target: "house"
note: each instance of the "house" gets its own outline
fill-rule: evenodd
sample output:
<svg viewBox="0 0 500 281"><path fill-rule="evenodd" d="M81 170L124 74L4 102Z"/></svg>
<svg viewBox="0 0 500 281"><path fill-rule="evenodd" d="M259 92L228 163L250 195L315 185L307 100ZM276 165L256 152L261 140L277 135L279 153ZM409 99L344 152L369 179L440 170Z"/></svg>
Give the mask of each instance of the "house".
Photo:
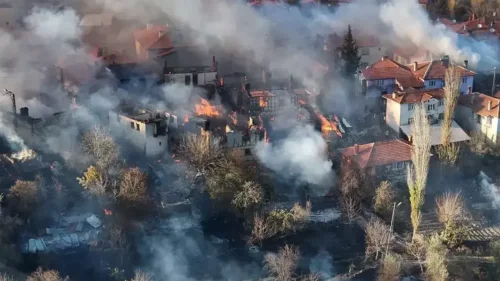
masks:
<svg viewBox="0 0 500 281"><path fill-rule="evenodd" d="M423 104L426 110L431 127L431 144L436 145L441 144L441 123L444 118L444 93L443 89L435 89L423 90L409 89L404 91L398 91L382 96L386 101L386 107L385 118L387 125L400 134L411 140L411 124L413 121L413 114L416 104ZM467 135L455 121L452 123L451 142L455 142L464 141L470 139Z"/></svg>
<svg viewBox="0 0 500 281"><path fill-rule="evenodd" d="M248 83L244 93L246 102L245 103L249 105L249 109L254 112L273 113L293 107L297 107L304 104L308 104L315 100L318 94L311 90L304 88L296 89L282 88L260 89L249 89L250 85Z"/></svg>
<svg viewBox="0 0 500 281"><path fill-rule="evenodd" d="M458 67L461 74L461 85L460 90L462 95L472 91L473 79L476 73L468 69L468 61L464 61L464 66L452 64L446 55L440 60L436 60L425 62L414 62L413 64L405 65L399 63L387 57L382 57L382 59L361 71L360 79L367 97L378 97L382 94L391 93L395 91L412 88L419 89L438 89L444 87L444 78L447 68L454 66Z"/></svg>
<svg viewBox="0 0 500 281"><path fill-rule="evenodd" d="M213 57L213 61L211 66L207 66L177 67L167 67L166 62L163 72L165 76L165 81L168 83L182 83L186 85L201 86L211 84L215 84L218 82L217 65L216 59L214 55Z"/></svg>
<svg viewBox="0 0 500 281"><path fill-rule="evenodd" d="M490 96L480 93L472 93L472 94L461 96L458 101L458 105L455 114L457 121L467 130L471 132L477 132L482 134L490 141L496 145L498 142L498 137L500 130L500 125L499 121L500 115L500 98Z"/></svg>
<svg viewBox="0 0 500 281"><path fill-rule="evenodd" d="M342 156L342 160L341 165L342 169L347 169L352 168L360 170L371 176L382 177L393 179L404 179L406 174L406 166L411 160L411 154L412 148L411 144L403 140L396 139L388 141L371 143L359 145L357 143L353 146L345 148L339 150Z"/></svg>
<svg viewBox="0 0 500 281"><path fill-rule="evenodd" d="M109 112L109 124L111 131L121 136L135 146L139 150L144 152L147 157L158 157L163 155L168 149L170 130L177 128L177 117L169 113L149 110L140 108L136 108L132 106L121 106L119 109Z"/></svg>

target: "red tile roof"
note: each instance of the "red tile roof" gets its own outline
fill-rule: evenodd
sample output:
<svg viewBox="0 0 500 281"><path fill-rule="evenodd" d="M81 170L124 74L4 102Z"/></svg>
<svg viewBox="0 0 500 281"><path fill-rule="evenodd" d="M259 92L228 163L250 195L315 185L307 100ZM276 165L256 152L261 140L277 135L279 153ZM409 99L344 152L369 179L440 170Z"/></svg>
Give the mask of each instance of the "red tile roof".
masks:
<svg viewBox="0 0 500 281"><path fill-rule="evenodd" d="M415 88L419 88L424 86L424 82L412 73L411 69L407 66L400 64L393 60L386 57L381 60L373 64L367 68L362 71L363 77L368 80L396 79L399 84L404 88L408 88L411 87Z"/></svg>
<svg viewBox="0 0 500 281"><path fill-rule="evenodd" d="M474 93L472 94L464 95L460 96L458 101L460 105L462 105L471 108L473 112L477 114L486 117L492 116L490 117L500 118L500 98L493 97L480 93ZM488 104L492 105L491 106L490 110L488 110Z"/></svg>
<svg viewBox="0 0 500 281"><path fill-rule="evenodd" d="M142 48L147 49L166 49L174 47L171 39L168 33L168 27L164 26L154 26L136 31L134 34L135 40L139 42Z"/></svg>
<svg viewBox="0 0 500 281"><path fill-rule="evenodd" d="M444 79L445 74L447 69L445 65L439 60L433 60L435 61L423 62L417 63L417 70L413 72L415 75L424 80L435 79ZM474 76L476 73L463 67L462 66L450 63L450 65L454 65L454 66L458 67L462 77L469 76ZM413 67L412 63L409 67Z"/></svg>
<svg viewBox="0 0 500 281"><path fill-rule="evenodd" d="M390 94L383 95L384 98L392 100L400 104L404 104L419 103L425 102L431 99L431 98L442 99L444 98L444 89L418 90L411 88L404 91L395 92Z"/></svg>
<svg viewBox="0 0 500 281"><path fill-rule="evenodd" d="M345 158L349 159L362 169L366 168L392 164L397 162L410 161L411 159L411 152L412 148L410 144L402 140L397 139L383 142L378 142L360 145L358 147L358 154L355 154L355 146L353 146L339 150Z"/></svg>
<svg viewBox="0 0 500 281"><path fill-rule="evenodd" d="M440 22L455 32L462 35L469 36L470 33L475 34L492 34L500 38L500 33L498 32L500 29L500 22L494 17L483 17L478 19L473 18L463 22L457 22L451 21L447 19L440 19Z"/></svg>

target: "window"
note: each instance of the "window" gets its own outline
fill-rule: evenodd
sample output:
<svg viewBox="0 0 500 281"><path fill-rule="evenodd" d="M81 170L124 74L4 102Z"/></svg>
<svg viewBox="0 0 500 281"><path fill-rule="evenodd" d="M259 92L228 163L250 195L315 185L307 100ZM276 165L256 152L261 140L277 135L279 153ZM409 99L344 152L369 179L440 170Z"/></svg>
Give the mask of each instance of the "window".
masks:
<svg viewBox="0 0 500 281"><path fill-rule="evenodd" d="M476 115L476 122L479 124L481 124L481 116L480 115Z"/></svg>
<svg viewBox="0 0 500 281"><path fill-rule="evenodd" d="M159 146L161 146L161 144L163 143L159 142Z"/></svg>
<svg viewBox="0 0 500 281"><path fill-rule="evenodd" d="M489 116L487 118L487 125L490 126L491 126L492 122L492 118L493 117Z"/></svg>
<svg viewBox="0 0 500 281"><path fill-rule="evenodd" d="M411 124L413 123L414 119L415 118L409 118L408 123Z"/></svg>
<svg viewBox="0 0 500 281"><path fill-rule="evenodd" d="M399 170L404 168L404 162L395 162L397 163L392 163L392 165L391 165L393 170Z"/></svg>
<svg viewBox="0 0 500 281"><path fill-rule="evenodd" d="M413 111L414 109L414 104L408 104L408 111Z"/></svg>
<svg viewBox="0 0 500 281"><path fill-rule="evenodd" d="M435 104L428 104L427 109L428 111L435 110Z"/></svg>
<svg viewBox="0 0 500 281"><path fill-rule="evenodd" d="M131 128L134 129L134 122L130 122Z"/></svg>
<svg viewBox="0 0 500 281"><path fill-rule="evenodd" d="M440 103L437 105L442 106L444 105L444 99L440 99L439 102Z"/></svg>
<svg viewBox="0 0 500 281"><path fill-rule="evenodd" d="M439 115L439 120L443 120L444 119L444 115L445 114L441 113Z"/></svg>
<svg viewBox="0 0 500 281"><path fill-rule="evenodd" d="M360 68L363 69L367 68L368 67L368 63L364 62L360 63Z"/></svg>
<svg viewBox="0 0 500 281"><path fill-rule="evenodd" d="M384 80L376 80L376 84L379 85L384 85Z"/></svg>
<svg viewBox="0 0 500 281"><path fill-rule="evenodd" d="M430 81L429 82L429 87L434 87L436 83L434 82L436 81L432 80Z"/></svg>
<svg viewBox="0 0 500 281"><path fill-rule="evenodd" d="M467 78L465 77L466 78L462 78L462 84L466 84L467 82Z"/></svg>
<svg viewBox="0 0 500 281"><path fill-rule="evenodd" d="M185 85L190 85L191 83L191 75L185 75Z"/></svg>
<svg viewBox="0 0 500 281"><path fill-rule="evenodd" d="M136 123L136 130L139 131L140 131L140 127L138 123Z"/></svg>
<svg viewBox="0 0 500 281"><path fill-rule="evenodd" d="M369 55L369 48L362 48L361 53L363 55Z"/></svg>
<svg viewBox="0 0 500 281"><path fill-rule="evenodd" d="M249 156L253 154L252 153L251 149L248 149L248 148L244 150L245 156Z"/></svg>

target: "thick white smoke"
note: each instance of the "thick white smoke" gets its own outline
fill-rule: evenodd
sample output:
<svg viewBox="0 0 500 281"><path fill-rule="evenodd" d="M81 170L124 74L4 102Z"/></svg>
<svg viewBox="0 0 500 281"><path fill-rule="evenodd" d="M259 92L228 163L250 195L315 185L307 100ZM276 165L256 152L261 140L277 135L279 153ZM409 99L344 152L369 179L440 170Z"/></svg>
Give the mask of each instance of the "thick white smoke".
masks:
<svg viewBox="0 0 500 281"><path fill-rule="evenodd" d="M486 175L483 171L481 171L478 177L480 186L481 186L483 195L490 199L494 208L496 209L500 209L500 190L498 186L497 186L493 183L491 178Z"/></svg>
<svg viewBox="0 0 500 281"><path fill-rule="evenodd" d="M58 12L42 9L35 9L32 14L25 18L25 22L30 30L36 35L47 40L56 40L62 42L79 39L81 34L81 30L79 26L80 19L74 10L68 9Z"/></svg>
<svg viewBox="0 0 500 281"><path fill-rule="evenodd" d="M351 25L352 28L366 35L375 36L385 45L401 48L415 47L419 50L427 51L436 55L449 55L452 60L460 63L466 59L476 65L480 59L489 60L496 59L493 46L474 40L460 40L459 35L447 28L442 24L431 21L428 14L416 0L387 0L380 4L370 0L353 0L351 4L342 5L333 16L319 14L318 19L332 27L337 33L341 34L347 30L347 25Z"/></svg>
<svg viewBox="0 0 500 281"><path fill-rule="evenodd" d="M269 168L278 173L287 174L292 178L296 178L300 182L324 186L333 182L334 178L332 171L332 163L327 156L327 144L321 135L311 125L299 125L293 129L286 139L270 144L262 142L255 147L256 154L260 161Z"/></svg>

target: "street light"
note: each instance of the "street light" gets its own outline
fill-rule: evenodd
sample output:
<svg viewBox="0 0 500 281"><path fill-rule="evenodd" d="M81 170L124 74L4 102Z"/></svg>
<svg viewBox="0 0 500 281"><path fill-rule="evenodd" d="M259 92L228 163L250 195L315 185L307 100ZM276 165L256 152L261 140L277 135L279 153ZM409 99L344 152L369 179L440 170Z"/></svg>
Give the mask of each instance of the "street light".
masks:
<svg viewBox="0 0 500 281"><path fill-rule="evenodd" d="M389 248L390 241L392 237L393 226L395 214L396 207L398 207L403 203L401 202L397 203L394 203L393 206L393 210L392 215L390 228L387 242L386 247L385 256L387 256Z"/></svg>

